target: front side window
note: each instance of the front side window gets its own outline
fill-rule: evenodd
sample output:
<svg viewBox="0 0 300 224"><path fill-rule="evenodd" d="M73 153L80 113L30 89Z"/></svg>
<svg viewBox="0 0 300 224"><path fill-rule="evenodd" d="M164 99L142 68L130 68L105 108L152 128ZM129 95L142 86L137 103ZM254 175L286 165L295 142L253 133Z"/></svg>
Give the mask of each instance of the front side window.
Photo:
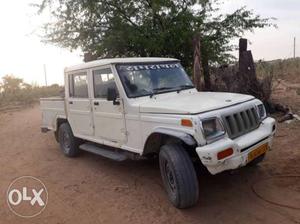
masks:
<svg viewBox="0 0 300 224"><path fill-rule="evenodd" d="M154 63L132 64L120 64L116 66L119 75L126 92L127 96L130 98L150 95L167 92L176 91L184 89L194 88L194 87L191 81L181 65L177 62L166 62L162 63Z"/></svg>
<svg viewBox="0 0 300 224"><path fill-rule="evenodd" d="M95 98L106 98L107 96L107 92L108 88L113 88L117 89L114 78L114 76L110 68L106 68L108 69L103 69L95 70L93 71L94 83L94 94Z"/></svg>
<svg viewBox="0 0 300 224"><path fill-rule="evenodd" d="M70 97L81 98L88 98L88 86L87 75L84 71L83 73L74 74L70 75Z"/></svg>

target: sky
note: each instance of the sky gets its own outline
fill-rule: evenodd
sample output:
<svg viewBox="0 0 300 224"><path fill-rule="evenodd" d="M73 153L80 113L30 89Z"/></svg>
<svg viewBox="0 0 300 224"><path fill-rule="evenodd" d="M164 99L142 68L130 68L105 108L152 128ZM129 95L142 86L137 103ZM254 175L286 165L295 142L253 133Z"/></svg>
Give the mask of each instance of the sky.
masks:
<svg viewBox="0 0 300 224"><path fill-rule="evenodd" d="M47 84L63 84L63 71L66 66L82 63L82 54L79 50L74 52L41 42L39 29L42 24L50 18L46 16L43 17L35 15L35 9L29 4L40 0L11 0L9 1L0 1L0 26L1 30L0 39L0 78L7 74L12 74L18 77L23 78L25 82L32 84L45 85L44 67L46 68L47 80ZM224 0L224 4L220 5L222 12L229 13L240 7L245 6L263 17L275 17L278 28L267 28L262 30L258 29L253 33L247 33L243 36L250 41L249 49L251 49L255 60L263 59L270 60L284 58L289 58L293 56L293 38L296 37L296 56L300 56L300 0ZM237 39L232 41L237 44ZM237 51L232 54L236 55Z"/></svg>
<svg viewBox="0 0 300 224"><path fill-rule="evenodd" d="M222 6L222 11L229 13L240 7L245 6L249 9L252 9L255 13L260 15L265 18L276 18L274 22L278 27L277 29L272 27L273 28L257 29L252 33L248 32L243 36L249 40L250 44L248 48L252 51L254 59L257 60L261 59L268 60L289 58L293 57L293 47L294 37L296 37L296 56L300 56L300 0L223 0L227 3ZM236 55L239 52L235 52Z"/></svg>

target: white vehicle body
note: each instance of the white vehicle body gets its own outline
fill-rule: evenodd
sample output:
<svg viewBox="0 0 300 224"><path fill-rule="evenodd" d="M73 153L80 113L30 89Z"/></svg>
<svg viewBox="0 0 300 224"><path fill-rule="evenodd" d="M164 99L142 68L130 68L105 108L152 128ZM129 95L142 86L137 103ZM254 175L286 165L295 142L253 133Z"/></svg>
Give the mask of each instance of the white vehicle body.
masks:
<svg viewBox="0 0 300 224"><path fill-rule="evenodd" d="M185 89L178 91L173 91L131 98L127 94L117 69L116 65L120 64L143 63L178 63L178 59L158 58L121 58L119 59L103 59L71 67L65 69L65 98L49 98L41 99L42 121L42 130L48 130L57 131L60 122L67 121L70 125L75 137L88 141L120 149L140 155L144 155L157 151L155 138L159 135L171 136L182 141L187 145L194 149L202 163L208 169L211 174L216 174L226 170L235 169L246 165L249 161L249 153L261 146L266 144L270 148L275 131L275 120L259 113L258 106L263 103L252 96L239 94L214 92L199 92L194 88ZM95 74L106 74L108 79L114 79L119 94L117 105L103 97L97 97L95 93ZM213 139L206 139L203 129L203 121L217 118L224 130L223 134ZM71 84L70 79L75 77L82 75L87 78L87 97L76 97L70 92ZM231 149L230 155L220 159L217 154L227 149ZM255 119L255 123L250 127L251 119ZM108 73L100 73L104 70Z"/></svg>

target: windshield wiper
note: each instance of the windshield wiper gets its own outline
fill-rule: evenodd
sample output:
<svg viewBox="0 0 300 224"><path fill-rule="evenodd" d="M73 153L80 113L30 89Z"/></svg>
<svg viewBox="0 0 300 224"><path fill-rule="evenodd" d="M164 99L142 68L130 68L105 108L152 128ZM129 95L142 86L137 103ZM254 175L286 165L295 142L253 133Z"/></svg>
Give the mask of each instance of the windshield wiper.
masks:
<svg viewBox="0 0 300 224"><path fill-rule="evenodd" d="M179 87L181 88L177 90L178 93L182 90L188 89L195 88L194 85L180 85Z"/></svg>
<svg viewBox="0 0 300 224"><path fill-rule="evenodd" d="M158 88L154 88L153 91L158 92L156 91L167 90L172 89L175 87L162 87Z"/></svg>
<svg viewBox="0 0 300 224"><path fill-rule="evenodd" d="M161 93L162 93L163 90L167 90L174 89L174 87L161 87L159 88L154 88L152 94L151 93L150 98L152 98L154 94Z"/></svg>
<svg viewBox="0 0 300 224"><path fill-rule="evenodd" d="M194 85L180 85L179 87L183 89L194 88Z"/></svg>

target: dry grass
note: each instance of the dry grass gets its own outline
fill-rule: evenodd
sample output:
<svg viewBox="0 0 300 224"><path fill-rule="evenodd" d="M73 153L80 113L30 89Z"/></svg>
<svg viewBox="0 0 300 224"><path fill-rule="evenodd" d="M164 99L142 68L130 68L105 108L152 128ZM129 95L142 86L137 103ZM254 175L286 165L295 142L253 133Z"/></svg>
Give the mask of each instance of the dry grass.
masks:
<svg viewBox="0 0 300 224"><path fill-rule="evenodd" d="M274 79L283 79L287 81L297 82L300 83L300 58L295 58L297 59L287 59L268 61L260 61L256 63L256 70L258 77L264 77L267 75L273 75Z"/></svg>
<svg viewBox="0 0 300 224"><path fill-rule="evenodd" d="M295 59L276 60L267 62L261 61L256 64L256 70L259 77L262 78L271 75L273 76L272 89L272 93L271 97L273 102L279 103L288 107L292 109L293 112L299 114L300 112L300 57Z"/></svg>

